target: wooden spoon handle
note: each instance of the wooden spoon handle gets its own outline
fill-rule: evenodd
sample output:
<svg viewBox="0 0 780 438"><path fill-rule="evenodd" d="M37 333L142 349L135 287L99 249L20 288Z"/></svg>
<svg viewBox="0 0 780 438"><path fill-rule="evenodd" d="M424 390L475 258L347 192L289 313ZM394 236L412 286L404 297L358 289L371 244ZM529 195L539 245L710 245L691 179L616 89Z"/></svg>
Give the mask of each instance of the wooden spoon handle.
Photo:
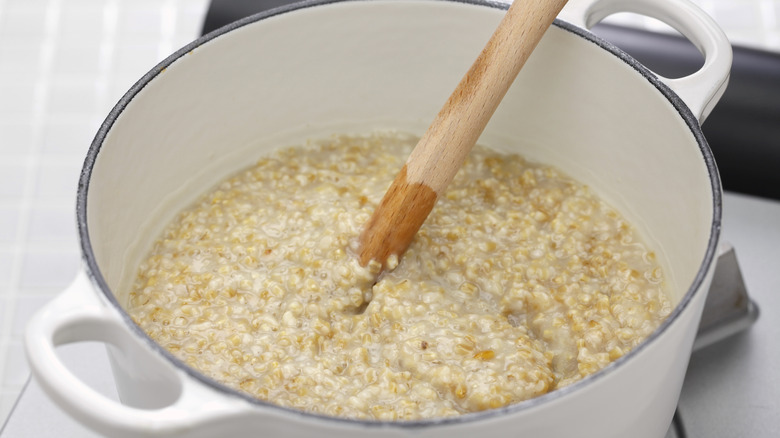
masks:
<svg viewBox="0 0 780 438"><path fill-rule="evenodd" d="M452 180L522 67L567 0L515 0L480 54L457 86L420 140L367 223L360 237L360 263L365 266L373 259L384 266L390 255L401 256L432 209L439 195L443 193Z"/></svg>

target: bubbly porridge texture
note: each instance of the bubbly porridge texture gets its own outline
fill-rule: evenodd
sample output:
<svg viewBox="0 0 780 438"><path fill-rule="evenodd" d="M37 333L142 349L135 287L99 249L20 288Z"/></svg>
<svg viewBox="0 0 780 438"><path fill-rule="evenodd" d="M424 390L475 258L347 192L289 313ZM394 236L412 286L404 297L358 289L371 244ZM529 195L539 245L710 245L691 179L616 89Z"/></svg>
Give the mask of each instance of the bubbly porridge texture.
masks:
<svg viewBox="0 0 780 438"><path fill-rule="evenodd" d="M143 263L127 302L130 315L150 336L186 364L227 385L273 403L327 415L378 420L403 420L447 416L503 406L555 390L593 373L630 350L655 329L671 310L659 266L628 223L581 185L552 168L526 162L522 158L476 147L396 268L377 277L375 266L361 268L355 255L359 233L416 142L416 137L375 133L369 136L337 137L325 142L279 150L205 195L170 224Z"/></svg>

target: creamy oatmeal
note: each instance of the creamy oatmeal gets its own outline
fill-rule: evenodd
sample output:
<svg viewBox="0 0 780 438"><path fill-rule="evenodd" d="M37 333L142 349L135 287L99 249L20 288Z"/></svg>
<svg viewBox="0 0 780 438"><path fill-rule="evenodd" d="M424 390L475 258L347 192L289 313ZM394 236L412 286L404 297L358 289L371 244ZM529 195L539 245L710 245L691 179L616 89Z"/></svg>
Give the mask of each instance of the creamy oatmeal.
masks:
<svg viewBox="0 0 780 438"><path fill-rule="evenodd" d="M150 336L188 365L232 387L280 405L335 416L388 420L448 416L507 405L555 390L596 371L637 346L672 310L656 259L622 217L579 184L551 168L476 147L396 268L377 277L375 267L361 268L355 255L359 233L417 140L401 135L376 134L362 137L338 137L326 142L280 150L206 194L171 223L141 266L127 306L132 317Z"/></svg>

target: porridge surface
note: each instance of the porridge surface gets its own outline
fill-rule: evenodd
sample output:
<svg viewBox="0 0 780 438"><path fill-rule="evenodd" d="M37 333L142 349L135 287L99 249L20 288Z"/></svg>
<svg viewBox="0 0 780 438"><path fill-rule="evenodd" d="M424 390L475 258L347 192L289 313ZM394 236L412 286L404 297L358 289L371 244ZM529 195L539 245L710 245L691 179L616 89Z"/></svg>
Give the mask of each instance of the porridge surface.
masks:
<svg viewBox="0 0 780 438"><path fill-rule="evenodd" d="M375 267L361 268L355 255L359 233L417 141L411 136L375 134L361 137L336 137L326 142L279 150L206 194L169 225L142 265L128 300L128 312L151 337L190 366L227 385L273 403L328 415L387 420L439 417L503 406L550 392L591 374L632 349L657 327L671 310L659 266L628 223L581 185L552 168L526 162L522 158L476 147L396 268L376 278Z"/></svg>

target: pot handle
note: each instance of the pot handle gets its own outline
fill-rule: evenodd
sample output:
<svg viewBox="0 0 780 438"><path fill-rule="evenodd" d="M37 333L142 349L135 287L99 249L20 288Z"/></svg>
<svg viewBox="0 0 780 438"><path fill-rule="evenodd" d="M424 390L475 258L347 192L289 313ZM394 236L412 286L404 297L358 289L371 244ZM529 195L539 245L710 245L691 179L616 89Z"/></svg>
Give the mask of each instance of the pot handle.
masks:
<svg viewBox="0 0 780 438"><path fill-rule="evenodd" d="M655 75L679 96L702 124L726 89L732 62L732 49L727 37L714 20L697 6L688 0L570 0L558 17L577 26L589 29L608 16L620 12L631 12L655 18L674 28L694 44L703 55L705 59L703 66L697 71L685 77L673 79Z"/></svg>
<svg viewBox="0 0 780 438"><path fill-rule="evenodd" d="M69 287L35 314L28 324L25 335L26 353L34 376L48 396L65 411L86 426L107 436L120 437L147 436L152 433L173 436L184 435L208 423L222 422L247 411L249 407L246 401L220 393L191 378L183 371L164 361L128 328L116 310L104 304L93 288L88 276L82 272ZM56 346L85 341L98 341L117 348L122 356L131 357L147 366L157 380L153 383L166 406L161 406L160 398L156 396L156 406L136 401L137 406L130 406L116 401L97 392L70 371L55 353Z"/></svg>

